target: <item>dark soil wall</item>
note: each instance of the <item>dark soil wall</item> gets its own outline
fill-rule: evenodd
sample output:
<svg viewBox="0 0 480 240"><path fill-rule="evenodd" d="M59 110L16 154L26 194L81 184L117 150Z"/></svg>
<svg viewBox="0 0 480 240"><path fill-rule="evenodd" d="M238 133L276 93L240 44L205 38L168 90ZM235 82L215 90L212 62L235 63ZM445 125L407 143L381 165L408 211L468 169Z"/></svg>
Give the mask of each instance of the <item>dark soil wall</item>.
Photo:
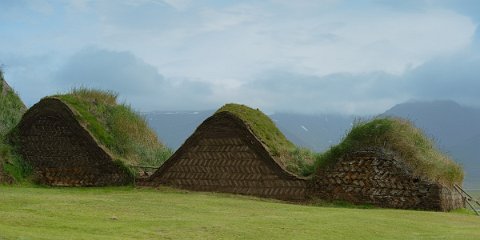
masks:
<svg viewBox="0 0 480 240"><path fill-rule="evenodd" d="M414 209L445 211L464 207L464 202L460 194L453 189L442 185L414 177L411 174L402 162L397 160L394 156L377 149L378 150L370 150L354 152L346 155L332 166L326 169L318 171L314 179L310 193L314 196L325 199L334 200L343 200L358 204L371 204L377 206L391 208Z"/></svg>
<svg viewBox="0 0 480 240"><path fill-rule="evenodd" d="M50 98L42 100L31 108L24 116L19 125L19 140L21 153L26 161L33 166L36 181L43 184L58 186L91 186L122 185L130 183L133 180L124 168L113 162L112 158L94 139L90 134L75 118L71 109L58 99Z"/></svg>
<svg viewBox="0 0 480 240"><path fill-rule="evenodd" d="M306 181L287 172L272 158L262 144L255 137L242 121L235 116L226 112L222 112L214 115L201 124L196 131L185 143L150 179L148 185L157 185L162 184L197 191L206 191L234 193L287 200L301 200L305 199Z"/></svg>

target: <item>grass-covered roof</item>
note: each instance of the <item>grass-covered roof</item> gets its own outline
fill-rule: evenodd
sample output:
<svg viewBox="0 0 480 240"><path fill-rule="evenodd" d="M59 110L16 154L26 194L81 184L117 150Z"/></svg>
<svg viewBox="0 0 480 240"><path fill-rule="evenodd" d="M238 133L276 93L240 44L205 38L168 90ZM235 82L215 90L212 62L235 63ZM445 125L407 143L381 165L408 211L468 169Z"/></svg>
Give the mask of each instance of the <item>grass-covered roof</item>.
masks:
<svg viewBox="0 0 480 240"><path fill-rule="evenodd" d="M304 168L310 168L313 161L312 153L308 150L299 148L289 141L277 127L273 121L259 109L253 109L247 106L239 104L229 103L217 110L216 113L224 112L228 112L233 114L240 118L249 128L255 135L267 148L271 155L281 162L286 169L291 172L300 175L304 175L304 172L309 172L311 171Z"/></svg>
<svg viewBox="0 0 480 240"><path fill-rule="evenodd" d="M156 135L149 127L145 119L134 111L131 107L125 104L119 104L117 101L117 94L113 92L80 88L72 91L66 94L51 96L61 100L74 110L76 116L80 123L87 128L100 144L110 150L116 160L120 160L127 165L154 166L160 166L171 154L171 150L164 146L159 140Z"/></svg>
<svg viewBox="0 0 480 240"><path fill-rule="evenodd" d="M22 116L25 112L26 108L24 104L16 93L11 89L3 78L3 74L0 69L0 131L0 136L4 137L20 120Z"/></svg>
<svg viewBox="0 0 480 240"><path fill-rule="evenodd" d="M19 155L14 151L14 147L7 139L8 134L18 123L25 112L26 108L24 104L12 88L10 88L4 79L3 74L0 68L0 167L4 168L0 170L0 175L4 171L9 175L17 179L21 179L24 174L25 169Z"/></svg>
<svg viewBox="0 0 480 240"><path fill-rule="evenodd" d="M387 118L377 118L370 121L357 122L341 143L333 147L324 153L318 156L315 165L316 168L323 168L335 162L343 155L347 153L370 148L381 148L392 152L412 170L414 175L430 180L447 184L459 183L463 181L463 169L455 162L436 148L434 144L421 130L417 128L410 122L404 119L385 117Z"/></svg>

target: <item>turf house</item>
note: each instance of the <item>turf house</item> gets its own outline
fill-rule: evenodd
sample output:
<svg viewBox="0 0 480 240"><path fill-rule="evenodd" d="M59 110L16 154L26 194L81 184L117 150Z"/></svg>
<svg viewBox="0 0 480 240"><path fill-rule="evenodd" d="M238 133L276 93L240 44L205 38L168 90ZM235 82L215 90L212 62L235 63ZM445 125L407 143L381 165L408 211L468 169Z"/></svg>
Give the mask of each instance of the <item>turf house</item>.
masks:
<svg viewBox="0 0 480 240"><path fill-rule="evenodd" d="M380 207L445 211L464 207L464 198L454 189L455 184L461 185L463 178L463 172L460 166L436 149L432 142L421 131L405 120L393 118L381 118L357 124L339 145L333 147L328 151L321 155L317 161L317 165L310 194L321 199L346 201L358 204L371 204Z"/></svg>
<svg viewBox="0 0 480 240"><path fill-rule="evenodd" d="M293 172L298 168L290 155L295 148L276 127L272 120L260 111L239 104L227 104L221 108L213 115L204 121L176 152L152 176L147 184L152 185L165 185L197 191L209 191L241 194L288 200L301 200L305 199L307 181Z"/></svg>
<svg viewBox="0 0 480 240"><path fill-rule="evenodd" d="M117 103L117 95L110 92L86 89L76 89L67 94L51 96L44 98L28 110L23 117L12 135L25 162L30 165L33 170L33 180L38 183L57 186L92 186L123 185L133 183L138 175L137 166L158 166L169 156L170 151L160 143L157 137L147 125L144 119L136 114L129 106Z"/></svg>

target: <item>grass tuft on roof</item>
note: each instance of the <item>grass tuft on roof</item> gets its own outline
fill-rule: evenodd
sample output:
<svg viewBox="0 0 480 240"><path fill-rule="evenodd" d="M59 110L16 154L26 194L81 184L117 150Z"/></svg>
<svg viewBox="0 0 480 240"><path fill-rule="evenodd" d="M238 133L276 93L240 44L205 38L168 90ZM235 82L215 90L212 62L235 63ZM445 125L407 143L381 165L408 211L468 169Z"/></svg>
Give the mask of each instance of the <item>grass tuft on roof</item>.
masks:
<svg viewBox="0 0 480 240"><path fill-rule="evenodd" d="M347 153L370 148L381 148L392 152L410 168L415 176L449 185L462 182L464 175L462 168L448 156L437 149L432 141L419 129L414 126L411 122L398 118L386 117L384 118L376 118L370 121L360 121L355 124L340 144L332 147L324 153L318 156L315 165L315 169L322 169L338 161L340 157Z"/></svg>
<svg viewBox="0 0 480 240"><path fill-rule="evenodd" d="M158 167L171 156L172 151L161 143L155 133L149 127L145 119L133 110L129 105L117 103L118 94L114 92L83 88L76 88L66 94L54 95L53 97L61 100L73 109L77 118L91 133L97 140L101 144L110 150L116 160L119 160L128 166L151 166Z"/></svg>
<svg viewBox="0 0 480 240"><path fill-rule="evenodd" d="M258 109L253 109L247 106L233 103L226 104L216 111L216 113L225 112L231 113L242 119L259 140L266 146L271 155L281 162L286 169L290 172L302 176L304 176L309 173L313 172L313 162L315 158L315 154L308 149L297 147L287 139L270 118Z"/></svg>

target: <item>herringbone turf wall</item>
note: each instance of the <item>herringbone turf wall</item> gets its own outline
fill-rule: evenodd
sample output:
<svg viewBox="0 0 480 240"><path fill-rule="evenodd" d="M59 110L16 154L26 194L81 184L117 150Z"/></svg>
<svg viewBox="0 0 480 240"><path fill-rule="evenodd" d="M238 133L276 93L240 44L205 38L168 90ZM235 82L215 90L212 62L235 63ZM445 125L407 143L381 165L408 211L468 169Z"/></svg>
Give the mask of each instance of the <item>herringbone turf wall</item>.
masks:
<svg viewBox="0 0 480 240"><path fill-rule="evenodd" d="M70 108L58 99L50 98L42 100L31 108L24 116L19 125L19 139L21 147L20 150L25 160L33 167L36 181L44 184L58 186L92 186L121 185L128 184L132 179L125 169L114 163L111 156L100 146L86 129L80 125Z"/></svg>
<svg viewBox="0 0 480 240"><path fill-rule="evenodd" d="M206 120L175 154L150 178L150 185L162 184L197 191L208 191L234 193L289 200L301 200L305 198L306 183L304 179L299 178L287 172L273 159L265 148L240 119L229 113L218 113Z"/></svg>
<svg viewBox="0 0 480 240"><path fill-rule="evenodd" d="M313 189L311 189L311 194L324 199L337 200L343 200L359 204L371 204L382 207L394 208L434 210L447 211L453 209L464 207L464 202L461 196L452 188L433 182L418 178L412 175L404 163L396 159L392 154L388 154L381 150L372 150L360 151L352 153L346 155L332 166L325 169L320 169L316 175Z"/></svg>

